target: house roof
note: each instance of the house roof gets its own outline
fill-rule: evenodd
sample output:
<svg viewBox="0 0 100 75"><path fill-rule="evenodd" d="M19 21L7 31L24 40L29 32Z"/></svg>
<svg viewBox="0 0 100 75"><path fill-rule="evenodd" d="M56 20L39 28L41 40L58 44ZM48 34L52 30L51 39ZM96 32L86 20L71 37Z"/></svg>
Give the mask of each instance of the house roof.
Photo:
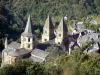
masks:
<svg viewBox="0 0 100 75"><path fill-rule="evenodd" d="M99 38L94 41L96 42L100 42L100 38Z"/></svg>
<svg viewBox="0 0 100 75"><path fill-rule="evenodd" d="M55 44L55 37L54 39L44 42L44 44Z"/></svg>
<svg viewBox="0 0 100 75"><path fill-rule="evenodd" d="M56 30L56 31L65 32L65 33L68 32L67 26L64 21L64 18L62 18L58 27Z"/></svg>
<svg viewBox="0 0 100 75"><path fill-rule="evenodd" d="M15 42L11 42L8 46L9 49L19 49L20 47L20 43Z"/></svg>
<svg viewBox="0 0 100 75"><path fill-rule="evenodd" d="M8 52L8 55L14 57L22 56L27 54L31 52L23 48L20 49L13 49L12 51Z"/></svg>
<svg viewBox="0 0 100 75"><path fill-rule="evenodd" d="M5 48L7 49L2 49L4 50L2 51L7 53L13 50L14 49Z"/></svg>
<svg viewBox="0 0 100 75"><path fill-rule="evenodd" d="M81 24L77 24L77 28L82 29L86 29L85 25Z"/></svg>
<svg viewBox="0 0 100 75"><path fill-rule="evenodd" d="M92 45L94 46L90 46L89 51L88 53L98 51L99 47L97 43L96 43L94 44Z"/></svg>
<svg viewBox="0 0 100 75"><path fill-rule="evenodd" d="M39 49L35 49L31 52L31 56L34 56L38 58L42 58L40 59L47 57L49 53L49 52L44 51Z"/></svg>
<svg viewBox="0 0 100 75"><path fill-rule="evenodd" d="M89 37L92 38L96 41L98 39L98 35L100 35L100 33L91 33L87 36L91 36Z"/></svg>
<svg viewBox="0 0 100 75"><path fill-rule="evenodd" d="M91 41L89 36L87 35L85 35L80 38L78 38L78 42L82 44L87 43L85 42Z"/></svg>
<svg viewBox="0 0 100 75"><path fill-rule="evenodd" d="M44 60L33 56L32 55L29 59L35 62L42 62L46 60Z"/></svg>

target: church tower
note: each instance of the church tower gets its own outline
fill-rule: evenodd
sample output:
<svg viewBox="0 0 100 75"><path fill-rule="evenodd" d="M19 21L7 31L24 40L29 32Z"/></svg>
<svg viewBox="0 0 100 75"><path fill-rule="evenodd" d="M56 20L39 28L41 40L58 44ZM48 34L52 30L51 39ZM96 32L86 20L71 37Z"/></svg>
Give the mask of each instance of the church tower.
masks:
<svg viewBox="0 0 100 75"><path fill-rule="evenodd" d="M55 37L54 32L54 27L50 16L48 14L48 18L46 20L43 30L42 39L42 43L48 41L49 41Z"/></svg>
<svg viewBox="0 0 100 75"><path fill-rule="evenodd" d="M34 47L33 43L34 45L34 39L36 38L33 37L32 28L31 22L30 15L29 15L27 23L25 30L21 35L21 48L24 48L28 50L32 50Z"/></svg>
<svg viewBox="0 0 100 75"><path fill-rule="evenodd" d="M62 18L58 27L56 30L56 31L55 35L56 33L55 43L59 45L61 45L62 42L65 37L67 36L68 32L67 26L66 26L64 22L64 18Z"/></svg>

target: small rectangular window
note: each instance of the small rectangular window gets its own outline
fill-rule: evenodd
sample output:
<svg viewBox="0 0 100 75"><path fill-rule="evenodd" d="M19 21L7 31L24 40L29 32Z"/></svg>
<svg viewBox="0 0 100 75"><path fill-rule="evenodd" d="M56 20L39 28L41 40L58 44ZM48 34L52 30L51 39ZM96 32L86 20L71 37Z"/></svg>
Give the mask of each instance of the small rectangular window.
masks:
<svg viewBox="0 0 100 75"><path fill-rule="evenodd" d="M30 42L30 38L28 38L28 42Z"/></svg>
<svg viewBox="0 0 100 75"><path fill-rule="evenodd" d="M61 34L58 35L61 37Z"/></svg>
<svg viewBox="0 0 100 75"><path fill-rule="evenodd" d="M44 40L47 41L47 39Z"/></svg>
<svg viewBox="0 0 100 75"><path fill-rule="evenodd" d="M58 45L60 45L60 42L58 42Z"/></svg>
<svg viewBox="0 0 100 75"><path fill-rule="evenodd" d="M28 48L30 48L30 45L28 43Z"/></svg>

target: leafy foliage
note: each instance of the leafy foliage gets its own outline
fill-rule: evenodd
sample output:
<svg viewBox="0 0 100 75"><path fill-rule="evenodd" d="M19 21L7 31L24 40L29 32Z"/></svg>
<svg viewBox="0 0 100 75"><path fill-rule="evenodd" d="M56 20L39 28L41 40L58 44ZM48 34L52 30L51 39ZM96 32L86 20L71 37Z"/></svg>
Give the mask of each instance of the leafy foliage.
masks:
<svg viewBox="0 0 100 75"><path fill-rule="evenodd" d="M81 52L77 50L75 50L71 53L73 54L69 56L69 55L67 56L65 55L55 58L55 60L52 60L48 62L39 63L35 62L27 61L29 60L23 61L19 61L14 65L8 65L1 68L0 69L0 75L99 75L100 71L100 55L96 54L97 55L88 55L84 54Z"/></svg>

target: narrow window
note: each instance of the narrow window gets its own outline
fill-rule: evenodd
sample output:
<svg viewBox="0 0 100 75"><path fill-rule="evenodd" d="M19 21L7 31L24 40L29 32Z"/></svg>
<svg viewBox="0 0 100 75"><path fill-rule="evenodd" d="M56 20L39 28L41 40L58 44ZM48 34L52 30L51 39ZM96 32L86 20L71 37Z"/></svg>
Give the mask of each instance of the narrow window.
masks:
<svg viewBox="0 0 100 75"><path fill-rule="evenodd" d="M30 45L28 43L28 48L30 48Z"/></svg>
<svg viewBox="0 0 100 75"><path fill-rule="evenodd" d="M28 38L28 42L30 42L30 38Z"/></svg>

